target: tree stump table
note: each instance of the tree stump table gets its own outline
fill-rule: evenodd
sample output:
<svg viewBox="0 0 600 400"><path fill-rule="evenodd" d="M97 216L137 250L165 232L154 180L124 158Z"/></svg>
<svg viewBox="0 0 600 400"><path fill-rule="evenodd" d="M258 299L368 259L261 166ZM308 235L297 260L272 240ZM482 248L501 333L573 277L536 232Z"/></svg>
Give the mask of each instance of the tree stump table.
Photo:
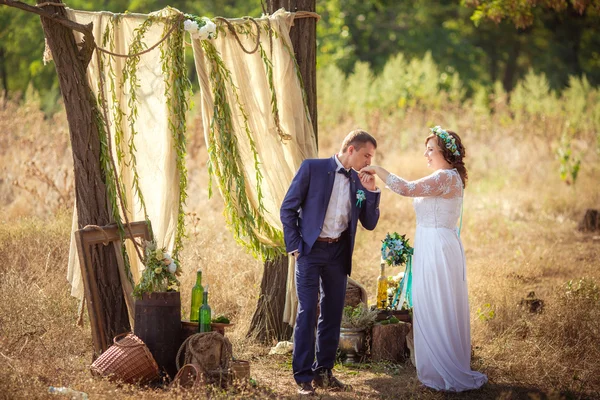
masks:
<svg viewBox="0 0 600 400"><path fill-rule="evenodd" d="M388 361L401 362L405 361L405 354L406 336L411 328L411 324L407 322L400 322L383 325L381 324L375 324L372 329L371 357L372 361Z"/></svg>

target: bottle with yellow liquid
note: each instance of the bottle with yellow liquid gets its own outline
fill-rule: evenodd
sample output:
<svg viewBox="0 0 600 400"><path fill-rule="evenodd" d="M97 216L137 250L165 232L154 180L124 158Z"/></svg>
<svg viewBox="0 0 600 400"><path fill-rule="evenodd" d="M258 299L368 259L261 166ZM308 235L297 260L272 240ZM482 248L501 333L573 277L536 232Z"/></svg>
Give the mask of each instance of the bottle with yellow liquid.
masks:
<svg viewBox="0 0 600 400"><path fill-rule="evenodd" d="M387 297L388 299L387 293L388 285L387 278L385 275L385 263L386 262L382 261L380 267L380 275L377 281L377 308L381 309L385 309L387 305Z"/></svg>

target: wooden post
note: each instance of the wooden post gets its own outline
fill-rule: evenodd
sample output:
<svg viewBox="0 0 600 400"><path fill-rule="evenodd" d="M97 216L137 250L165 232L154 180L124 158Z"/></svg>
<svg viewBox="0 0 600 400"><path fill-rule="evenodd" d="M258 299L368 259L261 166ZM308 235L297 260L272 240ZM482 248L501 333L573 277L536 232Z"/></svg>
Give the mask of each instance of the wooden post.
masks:
<svg viewBox="0 0 600 400"><path fill-rule="evenodd" d="M94 120L96 110L92 91L87 82L86 69L89 61L85 46L79 52L72 30L50 19L42 17L41 21L54 61L66 110L73 156L78 228L82 228L88 225L104 226L111 222L105 184L105 178L100 167L100 139L99 132ZM122 292L114 246L96 246L91 252L92 263L98 285L102 318L107 344L112 343L112 338L118 334L130 330L126 305ZM66 19L64 7L44 6L49 12ZM95 307L90 306L88 298L88 313L92 313Z"/></svg>
<svg viewBox="0 0 600 400"><path fill-rule="evenodd" d="M15 0L0 0L0 4L18 8L41 16L42 27L54 60L66 111L73 155L76 201L79 228L89 225L105 226L111 222L106 193L105 181L100 164L100 137L94 119L97 112L92 92L87 82L86 69L95 47L91 27L75 23L67 18L64 7L52 5L37 7ZM98 285L99 303L92 305L88 297L88 312L93 319L103 321L107 337L103 339L105 345L112 343L112 337L130 330L126 305L122 292L114 246L96 246L90 254L96 281ZM79 50L73 34L73 29L84 33L85 40ZM61 0L56 0L51 4L59 4ZM101 318L97 315L91 315L96 312L101 313ZM39 5L44 0L36 0Z"/></svg>
<svg viewBox="0 0 600 400"><path fill-rule="evenodd" d="M290 338L292 331L291 327L283 321L283 314L285 303L288 261L286 256L278 256L273 260L265 261L259 299L247 336L255 338L262 342L270 344L274 340L286 340ZM290 35L295 55L303 81L309 111L315 135L318 139L317 121L316 92L316 19L312 18L295 19ZM315 11L316 0L267 0L267 13L272 14L280 8L285 8L289 11Z"/></svg>

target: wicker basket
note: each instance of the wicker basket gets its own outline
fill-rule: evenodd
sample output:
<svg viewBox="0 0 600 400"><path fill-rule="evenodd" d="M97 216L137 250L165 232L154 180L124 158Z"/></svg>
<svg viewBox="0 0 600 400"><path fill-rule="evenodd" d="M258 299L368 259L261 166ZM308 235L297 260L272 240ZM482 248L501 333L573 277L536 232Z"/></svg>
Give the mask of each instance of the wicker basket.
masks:
<svg viewBox="0 0 600 400"><path fill-rule="evenodd" d="M241 381L247 381L250 377L250 362L242 360L233 360L230 367L233 373L235 379Z"/></svg>
<svg viewBox="0 0 600 400"><path fill-rule="evenodd" d="M194 389L202 384L203 376L202 378L201 368L197 364L189 363L191 364L186 364L181 367L173 380L170 385L170 387L178 387L186 389Z"/></svg>
<svg viewBox="0 0 600 400"><path fill-rule="evenodd" d="M132 333L124 333L114 337L114 345L111 346L94 361L90 368L92 375L102 377L107 377L113 380L117 380L129 383L138 383L143 384L151 381L157 378L159 371L158 366L149 350L142 340Z"/></svg>

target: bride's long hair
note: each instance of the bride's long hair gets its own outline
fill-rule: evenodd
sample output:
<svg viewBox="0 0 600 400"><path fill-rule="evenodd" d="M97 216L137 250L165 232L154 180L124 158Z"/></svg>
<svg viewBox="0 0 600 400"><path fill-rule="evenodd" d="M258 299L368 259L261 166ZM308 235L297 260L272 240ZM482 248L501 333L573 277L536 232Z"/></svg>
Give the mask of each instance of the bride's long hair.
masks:
<svg viewBox="0 0 600 400"><path fill-rule="evenodd" d="M431 138L437 138L438 146L441 150L445 160L454 168L458 171L459 174L463 183L463 187L466 188L468 177L468 173L465 165L463 160L466 156L466 151L464 146L458 134L447 129L447 133L454 137L458 152L461 154L457 156L452 154L452 151L446 147L444 142L442 138L433 133L428 136L425 141L425 146Z"/></svg>

